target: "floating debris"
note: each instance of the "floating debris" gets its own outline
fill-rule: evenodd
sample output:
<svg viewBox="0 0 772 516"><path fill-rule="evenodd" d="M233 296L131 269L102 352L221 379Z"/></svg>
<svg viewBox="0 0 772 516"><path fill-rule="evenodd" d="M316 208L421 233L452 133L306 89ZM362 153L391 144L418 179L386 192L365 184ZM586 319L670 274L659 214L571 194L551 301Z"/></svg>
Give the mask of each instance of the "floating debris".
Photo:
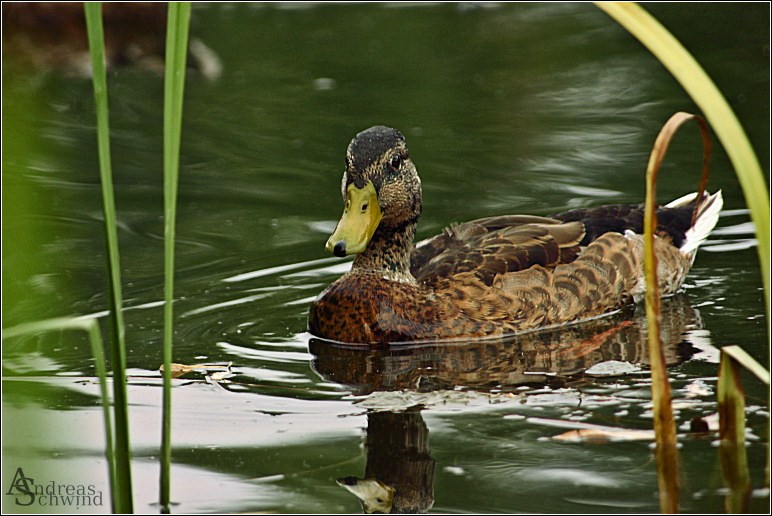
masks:
<svg viewBox="0 0 772 516"><path fill-rule="evenodd" d="M319 91L325 91L332 90L337 88L337 83L334 79L325 77L321 77L313 80L313 86L314 90Z"/></svg>
<svg viewBox="0 0 772 516"><path fill-rule="evenodd" d="M232 374L231 367L233 362L229 362L226 366L220 365L210 365L204 364L192 365L188 365L176 363L171 363L171 374L172 378L177 378L185 374L192 372L202 372L207 373L211 369L217 370L217 372L207 376L216 381L222 380L226 376ZM159 370L162 374L164 370L163 365L160 365Z"/></svg>
<svg viewBox="0 0 772 516"><path fill-rule="evenodd" d="M640 366L624 361L619 361L611 360L609 361L601 362L594 365L586 370L585 374L592 376L620 376L641 371Z"/></svg>
<svg viewBox="0 0 772 516"><path fill-rule="evenodd" d="M613 428L582 428L568 431L551 438L555 440L574 442L597 441L650 441L656 439L654 430L619 429Z"/></svg>
<svg viewBox="0 0 772 516"><path fill-rule="evenodd" d="M465 474L465 470L463 468L456 466L447 466L443 468L443 470L454 475L461 476Z"/></svg>

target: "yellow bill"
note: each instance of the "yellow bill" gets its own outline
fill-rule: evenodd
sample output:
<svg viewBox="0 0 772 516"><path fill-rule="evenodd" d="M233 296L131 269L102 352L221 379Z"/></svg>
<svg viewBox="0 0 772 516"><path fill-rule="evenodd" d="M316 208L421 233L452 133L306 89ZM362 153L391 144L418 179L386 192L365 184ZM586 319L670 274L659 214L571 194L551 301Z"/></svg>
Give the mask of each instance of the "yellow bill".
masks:
<svg viewBox="0 0 772 516"><path fill-rule="evenodd" d="M346 196L346 202L344 212L334 232L326 243L326 250L338 256L343 256L363 252L374 233L380 221L382 216L375 189L370 180L364 187L359 189L352 183L347 187Z"/></svg>

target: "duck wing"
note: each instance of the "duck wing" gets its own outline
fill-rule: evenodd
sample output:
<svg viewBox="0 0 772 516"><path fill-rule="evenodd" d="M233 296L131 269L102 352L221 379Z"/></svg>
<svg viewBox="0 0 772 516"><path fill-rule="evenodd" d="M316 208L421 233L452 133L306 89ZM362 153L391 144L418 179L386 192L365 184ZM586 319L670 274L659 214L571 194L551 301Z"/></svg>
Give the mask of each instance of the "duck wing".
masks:
<svg viewBox="0 0 772 516"><path fill-rule="evenodd" d="M462 273L471 273L485 285L491 286L498 275L524 270L536 265L548 268L573 261L580 251L579 245L586 232L581 221L564 222L550 218L522 215L507 215L480 219L449 227L435 237L419 242L411 255L411 272L418 282L429 287L436 286L441 281Z"/></svg>
<svg viewBox="0 0 772 516"><path fill-rule="evenodd" d="M417 245L412 269L417 280L432 288L433 293L445 310L450 330L474 335L525 330L601 315L643 296L645 285L643 274L643 235L635 233L642 230L642 213L639 206L607 206L598 209L573 211L547 218L518 216L484 219L446 229L442 234ZM654 242L661 295L670 295L678 289L691 266L695 251L715 225L722 206L722 196L720 191L699 202L696 219L692 224L695 194L675 201L658 210L658 236Z"/></svg>

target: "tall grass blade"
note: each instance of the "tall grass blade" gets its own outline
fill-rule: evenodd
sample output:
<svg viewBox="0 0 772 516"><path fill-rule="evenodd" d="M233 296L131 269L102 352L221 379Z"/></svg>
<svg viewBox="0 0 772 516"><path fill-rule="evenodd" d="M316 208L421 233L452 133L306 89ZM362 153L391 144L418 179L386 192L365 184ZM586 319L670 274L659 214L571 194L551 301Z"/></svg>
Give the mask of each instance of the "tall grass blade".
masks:
<svg viewBox="0 0 772 516"><path fill-rule="evenodd" d="M770 335L770 301L772 294L770 290L770 206L769 195L759 163L743 129L723 96L703 69L689 53L661 24L638 5L634 3L610 2L598 2L597 6L608 14L624 27L651 51L660 62L669 70L699 107L720 140L735 169L755 226L758 243L758 251L765 292L768 335Z"/></svg>
<svg viewBox="0 0 772 516"><path fill-rule="evenodd" d="M121 492L124 488L116 478L117 473L114 450L113 431L110 412L110 399L107 386L107 379L106 362L102 337L97 321L93 319L62 317L22 324L3 330L2 339L57 330L82 330L87 333L95 361L95 369L100 382L100 392L102 404L105 433L105 453L108 464L108 474L111 496L112 512L120 512L115 503L122 498Z"/></svg>
<svg viewBox="0 0 772 516"><path fill-rule="evenodd" d="M108 105L101 3L86 2L84 6L92 67L95 100L97 115L97 127L98 147L107 251L107 265L109 281L109 300L111 337L110 341L113 376L115 431L115 454L117 483L120 487L115 504L115 511L120 512L132 512L133 508L131 485L130 449L128 423L128 403L126 393L126 378L125 337L122 307L122 296L116 220L112 179L109 138Z"/></svg>
<svg viewBox="0 0 772 516"><path fill-rule="evenodd" d="M742 513L747 512L750 490L750 483L745 444L745 398L741 378L741 364L722 348L717 392L719 419L719 431L720 443L719 452L724 479L729 489L725 501L725 508L727 513Z"/></svg>
<svg viewBox="0 0 772 516"><path fill-rule="evenodd" d="M173 336L173 303L174 251L177 192L184 84L185 77L190 9L190 2L169 3L168 8L164 105L164 225L165 251L164 273L165 281L163 387L163 410L160 487L160 503L163 510L169 511L170 499L171 437L171 371Z"/></svg>

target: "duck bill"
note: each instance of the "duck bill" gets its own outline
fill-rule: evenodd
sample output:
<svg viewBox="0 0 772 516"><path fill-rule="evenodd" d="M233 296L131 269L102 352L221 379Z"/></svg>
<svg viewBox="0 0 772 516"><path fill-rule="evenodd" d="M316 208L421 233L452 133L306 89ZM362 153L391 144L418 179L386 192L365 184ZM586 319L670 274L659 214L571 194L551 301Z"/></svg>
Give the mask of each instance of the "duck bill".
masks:
<svg viewBox="0 0 772 516"><path fill-rule="evenodd" d="M374 233L382 217L382 213L378 203L376 191L370 180L364 187L359 190L353 183L348 186L346 193L346 202L344 212L334 232L326 243L326 250L340 257L363 252Z"/></svg>

